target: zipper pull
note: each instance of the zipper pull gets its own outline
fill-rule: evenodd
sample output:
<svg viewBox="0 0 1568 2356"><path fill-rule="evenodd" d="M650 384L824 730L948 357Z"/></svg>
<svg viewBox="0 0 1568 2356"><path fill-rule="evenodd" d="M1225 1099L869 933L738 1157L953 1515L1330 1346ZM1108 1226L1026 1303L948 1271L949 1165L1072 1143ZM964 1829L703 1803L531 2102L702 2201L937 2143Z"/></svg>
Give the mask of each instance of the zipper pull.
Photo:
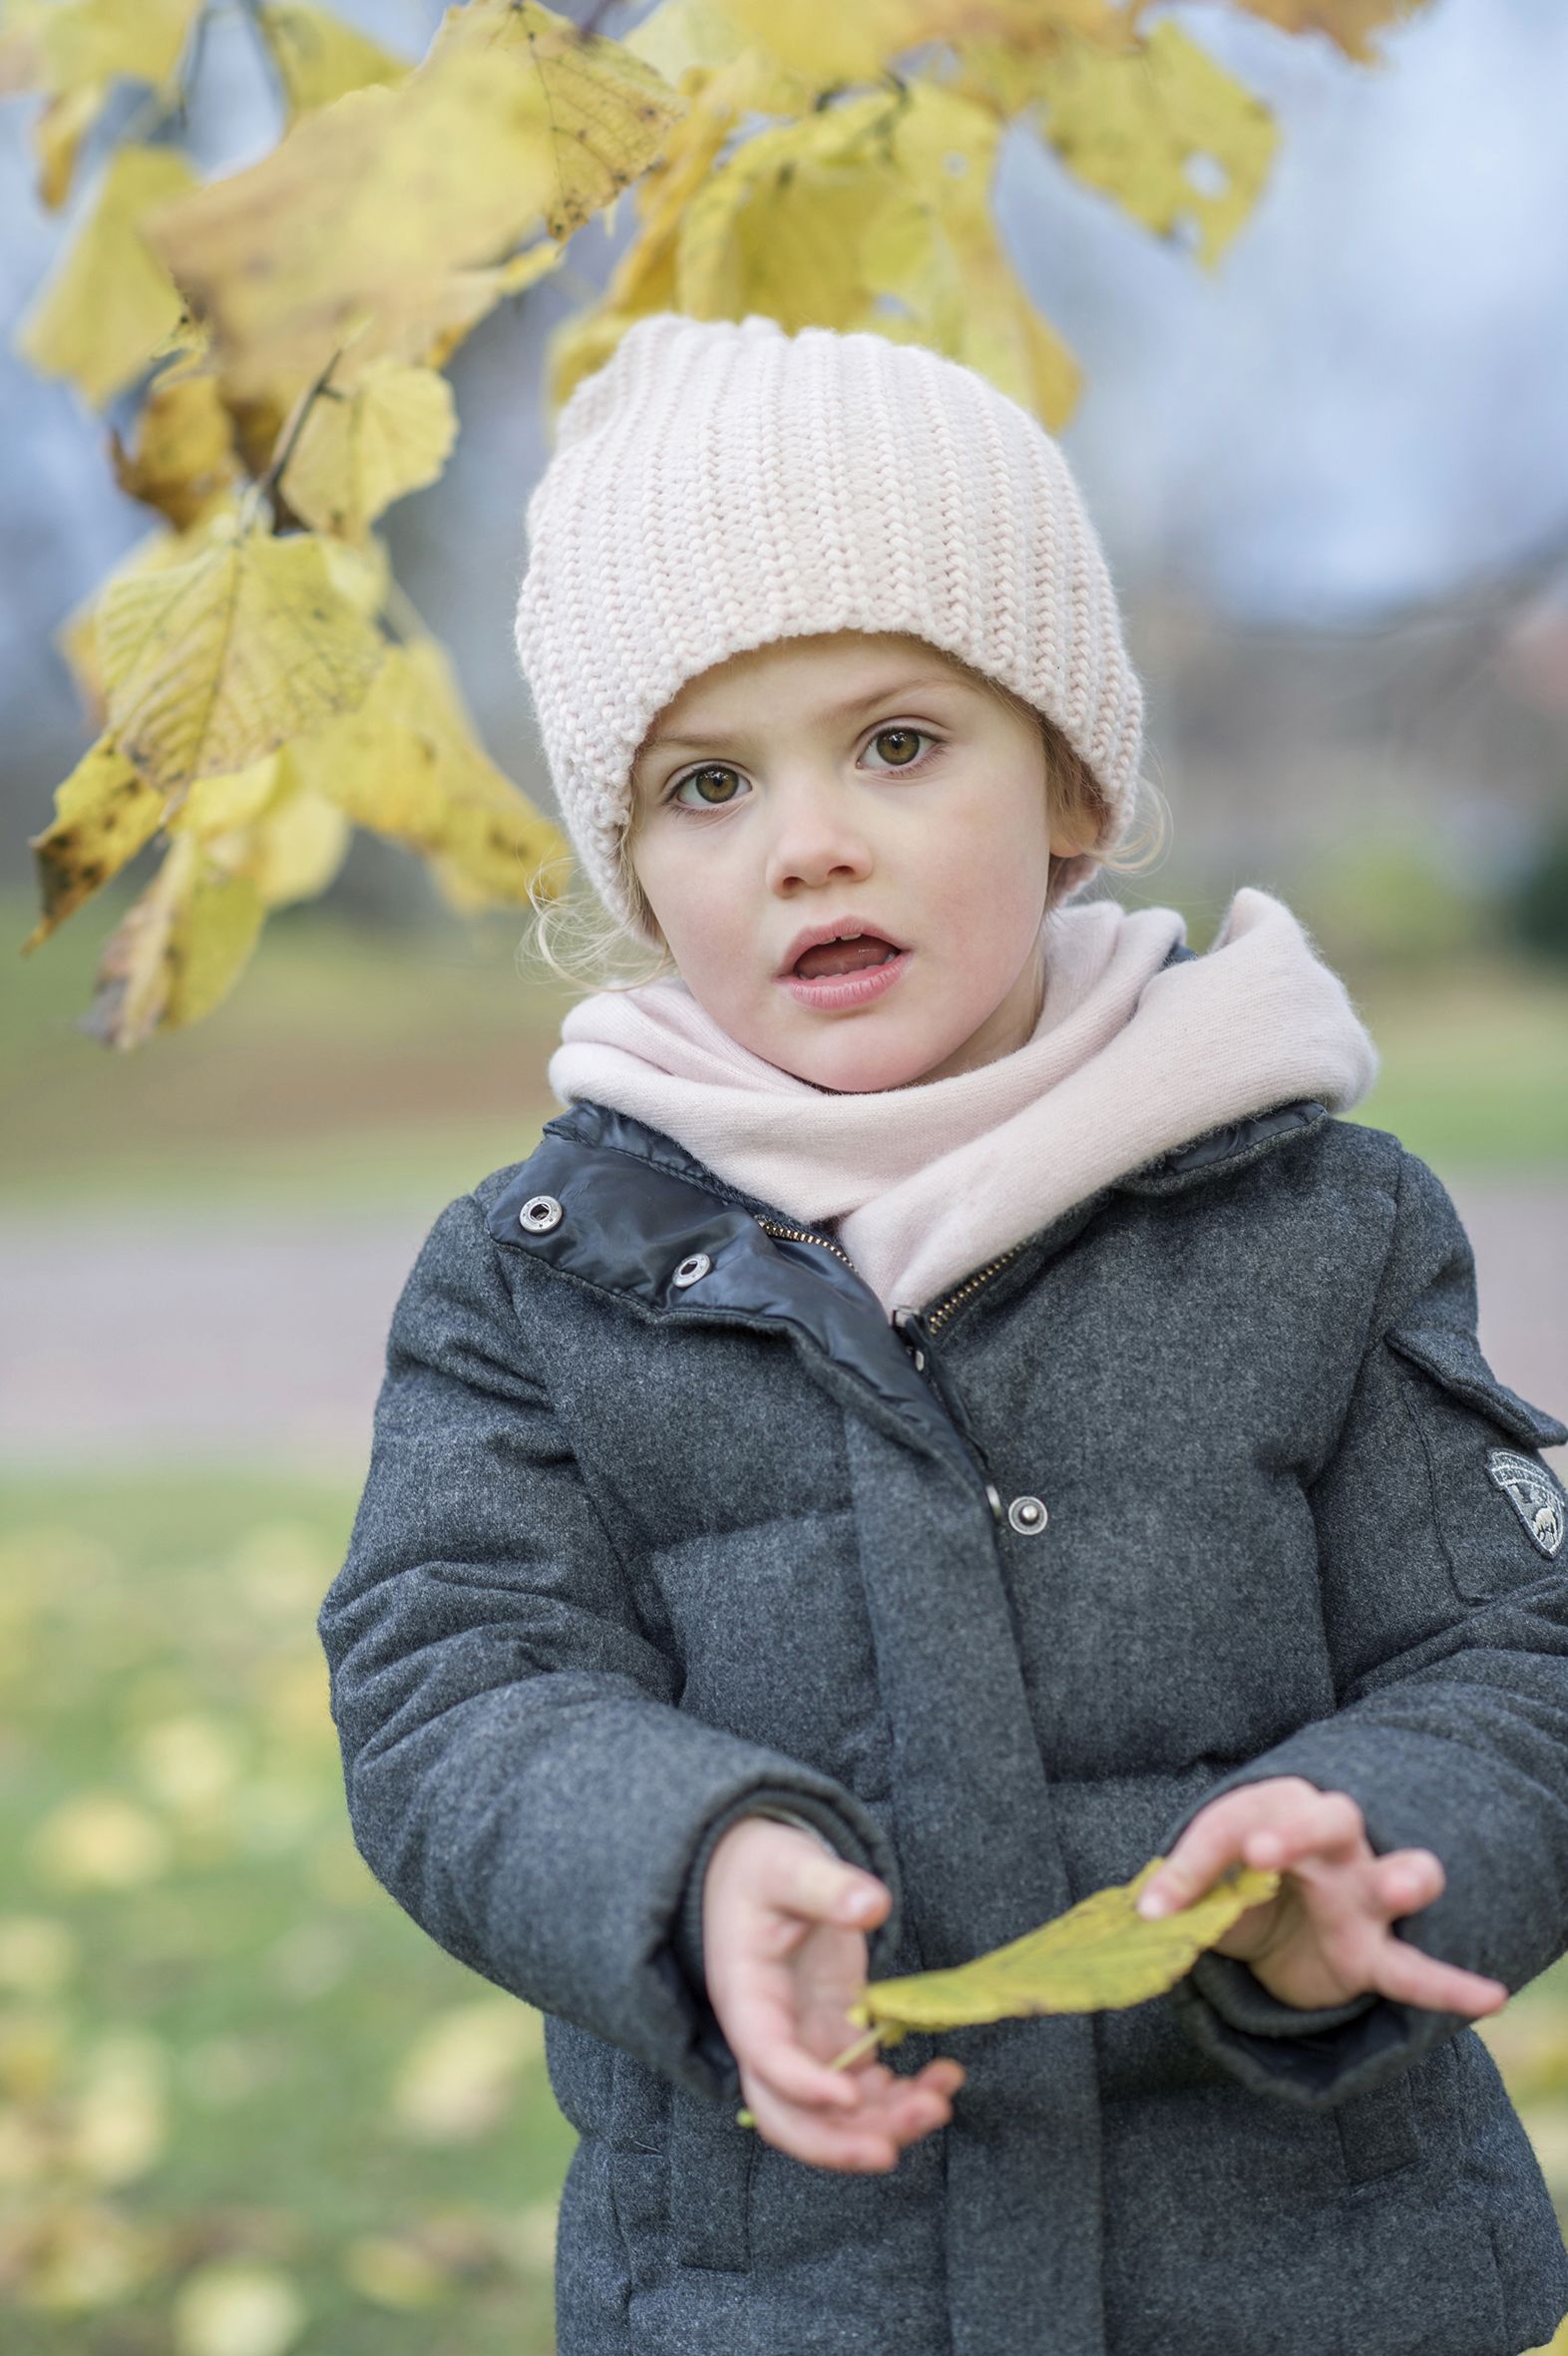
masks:
<svg viewBox="0 0 1568 2356"><path fill-rule="evenodd" d="M891 1323L910 1349L915 1370L923 1374L928 1360L923 1344L930 1339L919 1312L911 1307L896 1307L892 1313Z"/></svg>

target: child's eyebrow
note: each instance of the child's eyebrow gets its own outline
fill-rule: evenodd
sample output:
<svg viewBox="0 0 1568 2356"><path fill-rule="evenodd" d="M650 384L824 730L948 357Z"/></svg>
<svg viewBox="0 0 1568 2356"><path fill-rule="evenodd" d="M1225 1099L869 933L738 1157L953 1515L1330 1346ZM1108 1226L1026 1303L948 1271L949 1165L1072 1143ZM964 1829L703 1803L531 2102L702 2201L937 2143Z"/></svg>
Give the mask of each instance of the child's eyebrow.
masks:
<svg viewBox="0 0 1568 2356"><path fill-rule="evenodd" d="M819 717L825 720L839 719L896 697L939 688L958 688L962 682L947 674L926 674L917 677L892 681L868 692L860 690L821 710ZM646 738L639 750L645 752L658 748L702 749L708 747L722 747L743 741L747 731L736 732L708 731L699 735L655 734Z"/></svg>

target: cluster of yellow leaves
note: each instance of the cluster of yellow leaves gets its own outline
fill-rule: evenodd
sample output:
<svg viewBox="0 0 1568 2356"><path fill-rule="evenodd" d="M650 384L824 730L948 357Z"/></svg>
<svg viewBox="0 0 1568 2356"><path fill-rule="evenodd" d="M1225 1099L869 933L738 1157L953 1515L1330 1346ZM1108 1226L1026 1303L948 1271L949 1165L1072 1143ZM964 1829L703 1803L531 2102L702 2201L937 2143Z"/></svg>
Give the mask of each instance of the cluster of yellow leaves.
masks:
<svg viewBox="0 0 1568 2356"><path fill-rule="evenodd" d="M358 824L413 846L457 909L521 903L567 849L560 833L483 753L435 639L382 627L390 584L375 519L442 473L457 430L445 363L481 318L558 267L575 230L632 189L639 225L600 299L558 329L548 361L554 405L649 310L862 329L928 344L976 367L1058 431L1079 397L1078 363L1017 280L991 217L991 185L1003 132L1025 120L1078 179L1214 269L1258 198L1275 150L1269 111L1176 25L1143 23L1154 0L665 0L624 43L586 33L536 0L472 0L448 8L425 58L412 66L305 0L259 0L247 11L286 105L285 135L257 164L202 186L176 147L127 137L105 163L72 242L21 324L16 348L100 408L144 385L131 442L110 436L117 483L162 518L63 637L100 731L34 838L43 910L28 952L161 832L163 866L105 946L88 1029L121 1048L203 1015L234 985L270 908L326 889ZM204 0L0 0L0 89L45 97L33 130L42 201L64 202L85 141L120 79L144 81L167 116L179 108ZM1325 32L1352 56L1421 0L1236 0L1286 30Z"/></svg>

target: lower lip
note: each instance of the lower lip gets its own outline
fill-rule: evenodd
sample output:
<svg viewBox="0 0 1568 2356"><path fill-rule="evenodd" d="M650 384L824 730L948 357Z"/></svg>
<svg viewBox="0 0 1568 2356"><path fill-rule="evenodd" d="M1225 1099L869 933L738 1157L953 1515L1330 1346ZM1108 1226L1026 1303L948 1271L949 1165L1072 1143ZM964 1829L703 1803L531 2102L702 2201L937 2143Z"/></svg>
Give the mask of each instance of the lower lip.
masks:
<svg viewBox="0 0 1568 2356"><path fill-rule="evenodd" d="M808 980L789 973L778 979L799 1002L818 1010L831 1011L858 1007L879 998L895 985L910 963L912 952L902 951L879 966L849 975Z"/></svg>

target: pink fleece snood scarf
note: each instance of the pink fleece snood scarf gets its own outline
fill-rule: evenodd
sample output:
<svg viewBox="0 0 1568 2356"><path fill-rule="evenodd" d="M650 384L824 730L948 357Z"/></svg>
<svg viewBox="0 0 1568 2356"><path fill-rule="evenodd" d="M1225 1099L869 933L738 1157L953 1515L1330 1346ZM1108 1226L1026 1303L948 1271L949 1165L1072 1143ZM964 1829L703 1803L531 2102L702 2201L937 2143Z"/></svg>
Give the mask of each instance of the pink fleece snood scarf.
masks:
<svg viewBox="0 0 1568 2356"><path fill-rule="evenodd" d="M713 1021L678 978L588 996L568 1012L547 1076L562 1105L588 1097L660 1128L730 1183L787 1211L797 1222L831 1232L888 1309L924 1306L1114 1178L1218 1125L1308 1095L1341 1112L1368 1094L1379 1057L1341 981L1319 958L1292 910L1260 888L1239 888L1208 954L1160 972L1171 945L1186 938L1183 916L1168 907L1128 912L1112 901L1066 902L1043 920L1046 989L1036 1029L1020 1048L974 1071L885 1091L839 1092L818 1088L749 1052Z"/></svg>

